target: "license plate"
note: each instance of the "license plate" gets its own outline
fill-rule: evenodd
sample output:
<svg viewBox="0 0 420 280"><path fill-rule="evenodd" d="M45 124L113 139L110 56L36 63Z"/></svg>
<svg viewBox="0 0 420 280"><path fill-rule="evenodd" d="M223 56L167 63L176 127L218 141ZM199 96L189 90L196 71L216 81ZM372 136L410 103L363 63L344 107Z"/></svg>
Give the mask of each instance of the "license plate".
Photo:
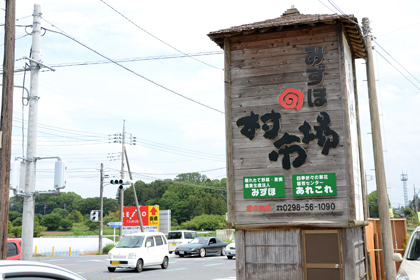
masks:
<svg viewBox="0 0 420 280"><path fill-rule="evenodd" d="M184 253L184 251L179 251L179 254L183 255Z"/></svg>
<svg viewBox="0 0 420 280"><path fill-rule="evenodd" d="M120 263L120 261L111 261L111 264L114 265L119 265Z"/></svg>
<svg viewBox="0 0 420 280"><path fill-rule="evenodd" d="M172 243L172 246L176 246L177 243Z"/></svg>

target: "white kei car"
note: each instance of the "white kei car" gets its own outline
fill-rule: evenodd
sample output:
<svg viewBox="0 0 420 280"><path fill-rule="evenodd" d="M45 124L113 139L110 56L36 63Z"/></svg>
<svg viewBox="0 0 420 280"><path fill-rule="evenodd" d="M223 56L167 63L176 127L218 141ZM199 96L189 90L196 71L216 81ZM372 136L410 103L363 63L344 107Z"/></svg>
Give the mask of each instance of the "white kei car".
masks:
<svg viewBox="0 0 420 280"><path fill-rule="evenodd" d="M420 280L420 225L412 233L407 243L405 252L403 257L400 253L394 253L392 257L393 260L401 263L396 279L397 280Z"/></svg>
<svg viewBox="0 0 420 280"><path fill-rule="evenodd" d="M114 272L118 268L132 268L139 272L143 271L143 267L160 265L162 269L167 269L169 262L169 258L168 243L164 234L159 232L141 232L124 236L121 240L108 254L107 262L108 272Z"/></svg>

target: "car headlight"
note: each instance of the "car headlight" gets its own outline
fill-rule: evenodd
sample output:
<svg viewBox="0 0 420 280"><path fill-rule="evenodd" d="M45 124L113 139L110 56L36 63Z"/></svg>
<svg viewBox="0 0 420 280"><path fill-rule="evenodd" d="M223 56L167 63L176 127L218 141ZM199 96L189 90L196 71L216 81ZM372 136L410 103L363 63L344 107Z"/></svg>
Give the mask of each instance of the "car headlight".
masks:
<svg viewBox="0 0 420 280"><path fill-rule="evenodd" d="M396 279L397 280L409 280L409 278L405 271L400 269L397 274Z"/></svg>
<svg viewBox="0 0 420 280"><path fill-rule="evenodd" d="M112 259L112 254L110 253L108 253L108 258L111 259Z"/></svg>
<svg viewBox="0 0 420 280"><path fill-rule="evenodd" d="M136 253L131 253L128 255L128 259L136 259Z"/></svg>

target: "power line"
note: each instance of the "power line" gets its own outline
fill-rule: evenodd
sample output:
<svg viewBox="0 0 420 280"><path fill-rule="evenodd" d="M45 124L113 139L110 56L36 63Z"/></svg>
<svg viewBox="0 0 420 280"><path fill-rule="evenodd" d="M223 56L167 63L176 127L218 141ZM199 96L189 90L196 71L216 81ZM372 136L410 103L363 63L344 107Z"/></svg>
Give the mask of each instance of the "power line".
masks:
<svg viewBox="0 0 420 280"><path fill-rule="evenodd" d="M373 40L376 44L379 47L390 57L403 69L413 78L419 83L420 83L420 81L415 77L403 66L393 57L379 44L375 38L373 38ZM418 88L417 85L416 87Z"/></svg>
<svg viewBox="0 0 420 280"><path fill-rule="evenodd" d="M379 52L377 51L379 50L375 50L378 55L379 55L387 62L404 77L412 84L418 89L420 90L420 87L418 86L413 82L403 73L398 69L387 59Z"/></svg>
<svg viewBox="0 0 420 280"><path fill-rule="evenodd" d="M110 58L102 54L88 46L82 43L81 42L60 30L60 32L48 29L45 29L45 30L58 34L62 35L75 42L95 53L100 56L122 68L143 79L157 86L178 96L195 103L202 106L220 113L224 114L224 112L210 106L197 101L191 98L185 96L179 93L148 78L138 73Z"/></svg>
<svg viewBox="0 0 420 280"><path fill-rule="evenodd" d="M58 137L60 139L52 140L38 140L40 145L57 146L98 145L109 144L109 134L88 132L79 130L68 129L42 124L38 124L40 134ZM142 144L145 147L169 153L174 154L196 158L220 161L224 161L225 159L224 155L219 155L178 147L141 138L137 138L137 142ZM15 124L14 127L19 127L21 119L15 117L14 120ZM49 131L55 132L56 133L47 132ZM14 141L15 145L18 142ZM63 133L63 135L58 133ZM63 141L68 140L70 141Z"/></svg>
<svg viewBox="0 0 420 280"><path fill-rule="evenodd" d="M405 71L413 78L419 83L420 83L420 81L415 77L404 67L394 58L381 46L379 44L373 36L372 35L372 39L377 45L379 47L391 58ZM404 77L418 89L420 90L420 87L418 86L412 81L396 67L387 59L380 53L375 49L376 52L395 69ZM339 8L337 4L335 4L333 0L328 0L329 3L341 14L345 16L345 13ZM321 0L318 0L323 4L328 8ZM357 22L351 21L354 23L360 26Z"/></svg>
<svg viewBox="0 0 420 280"><path fill-rule="evenodd" d="M223 69L212 65L197 59L191 56L190 56L186 53L185 53L155 36L141 27L137 24L135 23L127 17L104 1L103 0L99 0L107 6L125 19L138 28L150 36L169 47L184 55L185 55L197 61L206 65L214 68L223 70Z"/></svg>
<svg viewBox="0 0 420 280"><path fill-rule="evenodd" d="M179 58L194 56L216 55L223 54L223 52L219 51L215 51L211 52L202 52L185 55L183 54L175 55L177 54L171 55L165 55L146 57L127 58L119 59L112 59L115 61L120 63L127 62L143 61L154 60L168 59ZM102 60L100 61L93 61L79 62L67 63L53 64L49 65L50 67L55 68L61 67L82 66L90 65L105 64L109 64L114 62L107 60Z"/></svg>

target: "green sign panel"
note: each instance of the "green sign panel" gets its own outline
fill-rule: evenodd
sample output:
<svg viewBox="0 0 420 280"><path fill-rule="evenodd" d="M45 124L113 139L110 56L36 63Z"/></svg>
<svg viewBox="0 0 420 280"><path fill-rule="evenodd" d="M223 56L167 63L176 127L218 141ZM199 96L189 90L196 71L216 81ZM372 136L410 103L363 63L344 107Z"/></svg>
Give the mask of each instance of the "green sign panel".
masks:
<svg viewBox="0 0 420 280"><path fill-rule="evenodd" d="M278 198L285 197L285 187L284 176L261 176L243 177L243 181L244 197L245 199L268 198Z"/></svg>
<svg viewBox="0 0 420 280"><path fill-rule="evenodd" d="M293 197L308 197L331 196L337 196L336 177L336 173L319 173L317 174L310 174L292 175L293 191Z"/></svg>

